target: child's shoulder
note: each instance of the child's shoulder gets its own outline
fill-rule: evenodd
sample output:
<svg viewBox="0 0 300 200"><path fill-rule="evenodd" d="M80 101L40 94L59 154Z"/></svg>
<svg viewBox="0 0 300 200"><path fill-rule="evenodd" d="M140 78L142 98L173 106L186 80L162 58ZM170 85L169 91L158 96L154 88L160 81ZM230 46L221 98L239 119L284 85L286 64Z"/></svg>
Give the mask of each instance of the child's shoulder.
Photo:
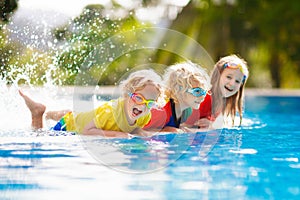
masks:
<svg viewBox="0 0 300 200"><path fill-rule="evenodd" d="M109 100L111 101L107 101L99 103L98 107L96 108L96 112L100 112L104 111L106 112L113 111L113 108L118 107L119 103L120 104L118 100Z"/></svg>

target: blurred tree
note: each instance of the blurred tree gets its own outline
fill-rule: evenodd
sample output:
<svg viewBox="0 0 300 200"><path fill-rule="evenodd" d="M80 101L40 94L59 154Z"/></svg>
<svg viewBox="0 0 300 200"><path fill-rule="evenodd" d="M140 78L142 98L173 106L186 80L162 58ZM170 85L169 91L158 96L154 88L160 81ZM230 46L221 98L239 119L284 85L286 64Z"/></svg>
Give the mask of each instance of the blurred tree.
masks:
<svg viewBox="0 0 300 200"><path fill-rule="evenodd" d="M17 8L17 0L0 0L0 73L1 77L5 76L6 67L11 59L15 53L17 48L14 44L8 42L8 39L6 31L4 29L6 23L8 23L9 19L9 18L12 14Z"/></svg>
<svg viewBox="0 0 300 200"><path fill-rule="evenodd" d="M3 22L8 22L9 20L10 15L16 10L18 6L17 4L17 0L0 0L0 20Z"/></svg>
<svg viewBox="0 0 300 200"><path fill-rule="evenodd" d="M177 13L181 8L172 1L158 0L151 0L135 1L132 7L121 5L119 1L111 0L111 7L104 7L100 5L90 5L85 8L81 15L68 24L55 30L55 35L60 46L53 52L47 52L53 58L51 54L55 54L53 63L49 64L52 76L58 84L74 84L77 74L81 72L86 57L90 56L96 46L106 41L111 37L120 33L138 28L154 26L153 24L141 22L136 16L137 10L163 7L163 13L154 13L172 23L168 28L184 34L194 39L203 46L215 61L221 57L232 53L239 54L249 62L251 76L246 86L253 87L300 87L300 37L298 33L300 29L298 21L300 14L300 1L296 0L285 1L271 0L190 0L186 6L181 2L182 10L177 17ZM98 60L86 69L86 84L98 82L102 84L116 84L116 80L126 72L135 66L150 62L168 65L181 60L180 56L161 50L156 51L148 49L133 51L120 57L105 57L113 60L107 68L99 63L104 61ZM17 7L16 0L0 0L1 13L0 48L0 64L1 74L13 71L8 65L27 66L28 62L33 64L29 58L34 59L39 52L33 49L29 49L11 41L7 36L4 25ZM169 49L174 49L174 52L187 52L194 57L198 56L185 40L179 41L166 35L167 41L173 41L169 44ZM106 48L103 55L115 55L122 43ZM49 63L49 59L37 59L38 65L44 65ZM127 44L136 44L136 38L129 38ZM39 77L44 77L45 73L38 71ZM43 58L48 57L43 54Z"/></svg>
<svg viewBox="0 0 300 200"><path fill-rule="evenodd" d="M145 59L150 52L131 52L132 55L123 55L123 58L114 58L111 67L107 68L101 64L106 62L109 57L105 57L104 60L100 60L100 55L97 62L85 69L86 60L93 51L99 49L99 45L109 38L119 33L138 28L147 27L147 23L142 23L134 17L134 11L130 10L125 10L119 4L114 4L112 9L121 9L126 13L121 16L105 16L106 11L104 7L100 5L90 5L86 6L81 15L65 26L57 29L55 31L56 38L65 44L60 51L57 51L55 64L59 67L54 76L59 77L57 80L64 80L61 84L74 84L76 77L78 80L78 73L87 73L85 80L79 81L83 84L104 84L116 84L116 81L127 71L139 62L139 59ZM112 55L118 52L118 47L123 45L122 41L118 44L114 44L108 47L103 54ZM132 38L132 44L135 44L135 38ZM128 43L131 41L125 41Z"/></svg>
<svg viewBox="0 0 300 200"><path fill-rule="evenodd" d="M151 62L151 57L156 51L146 48L136 49L135 44L143 44L143 40L148 41L153 41L153 37L144 38L140 41L134 37L127 37L125 41L120 40L119 42L115 39L114 44L106 47L102 55L98 54L96 59L90 59L97 62L93 63L86 62L87 58L99 48L99 45L108 40L115 35L140 28L153 26L151 23L141 21L137 17L136 11L140 7L154 8L159 4L163 3L163 7L167 9L171 8L171 4L166 4L161 0L145 0L141 2L137 1L130 5L120 4L124 2L111 0L111 6L105 7L101 5L90 5L86 7L80 15L67 24L54 30L55 40L52 44L59 44L48 52L44 53L40 52L36 49L25 46L13 41L4 34L0 39L5 47L1 48L1 56L4 56L1 65L1 72L8 82L11 83L23 77L21 83L25 82L33 84L42 84L50 79L52 83L60 85L67 85L74 84L76 80L84 84L116 84L124 74L133 68L140 65ZM126 42L130 49L127 54L118 55ZM37 55L41 56L37 60ZM108 62L109 67L105 66ZM52 62L48 61L53 58ZM21 77L20 73L24 73Z"/></svg>
<svg viewBox="0 0 300 200"><path fill-rule="evenodd" d="M18 84L23 84L23 83L36 85L40 85L46 82L46 71L48 66L51 62L47 53L43 53L29 47L23 45L17 41L15 41L8 37L8 32L7 25L10 21L10 18L18 8L17 0L0 0L0 60L0 77L5 80L9 84L15 83Z"/></svg>
<svg viewBox="0 0 300 200"><path fill-rule="evenodd" d="M299 77L300 75L299 63L300 49L300 39L299 34L294 34L300 31L300 24L297 22L300 16L300 2L296 0L292 0L287 2L276 0L229 0L191 0L178 16L173 22L170 28L181 32L196 39L199 43L203 45L213 58L216 60L225 55L235 53L240 55L248 61L251 68L250 71L261 72L264 76L260 74L252 74L248 85L260 87L267 82L271 82L272 87L300 87ZM257 55L252 51L263 52L264 55ZM268 80L261 80L270 77L272 77ZM260 64L260 61L268 59ZM265 71L271 75L266 75ZM265 69L262 71L257 68ZM267 50L259 50L262 48ZM263 56L265 59L260 58Z"/></svg>
<svg viewBox="0 0 300 200"><path fill-rule="evenodd" d="M300 70L299 66L300 62L300 35L295 33L300 32L300 25L298 21L300 17L300 2L296 0L291 0L287 2L276 0L277 1L269 0L260 1L256 0L257 8L249 7L249 11L252 15L251 19L252 25L257 31L258 39L257 37L256 43L265 43L268 49L269 57L269 61L268 66L272 76L273 84L277 88L285 86L289 87L293 86L300 87L299 82ZM298 86L293 84L287 84L287 80L289 82L292 80L298 82Z"/></svg>

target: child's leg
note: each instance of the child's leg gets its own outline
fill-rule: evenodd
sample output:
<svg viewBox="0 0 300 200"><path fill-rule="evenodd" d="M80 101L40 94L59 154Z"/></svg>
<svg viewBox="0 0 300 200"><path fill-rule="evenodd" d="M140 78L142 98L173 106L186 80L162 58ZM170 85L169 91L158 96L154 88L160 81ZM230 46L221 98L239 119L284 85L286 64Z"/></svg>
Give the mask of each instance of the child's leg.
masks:
<svg viewBox="0 0 300 200"><path fill-rule="evenodd" d="M45 113L45 118L47 119L56 120L54 121L58 121L67 113L71 111L69 110L62 110L60 111L49 111Z"/></svg>
<svg viewBox="0 0 300 200"><path fill-rule="evenodd" d="M46 106L40 103L38 103L34 101L23 93L23 92L19 90L19 93L24 100L31 113L32 119L32 127L35 129L43 128L43 115L45 111L46 107Z"/></svg>

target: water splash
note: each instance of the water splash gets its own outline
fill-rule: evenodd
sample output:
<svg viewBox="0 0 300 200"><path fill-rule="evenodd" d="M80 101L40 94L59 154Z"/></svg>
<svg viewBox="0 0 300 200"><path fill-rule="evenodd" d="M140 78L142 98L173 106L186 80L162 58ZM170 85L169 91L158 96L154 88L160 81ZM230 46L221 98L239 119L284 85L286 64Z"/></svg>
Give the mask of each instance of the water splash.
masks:
<svg viewBox="0 0 300 200"><path fill-rule="evenodd" d="M0 130L15 129L18 127L20 128L22 127L26 127L26 123L30 124L28 120L28 117L24 116L26 115L23 108L22 107L22 103L20 98L16 98L18 97L18 87L16 87L16 85L7 86L5 78L1 78L0 81L0 111L1 109L0 115L1 121L0 126Z"/></svg>

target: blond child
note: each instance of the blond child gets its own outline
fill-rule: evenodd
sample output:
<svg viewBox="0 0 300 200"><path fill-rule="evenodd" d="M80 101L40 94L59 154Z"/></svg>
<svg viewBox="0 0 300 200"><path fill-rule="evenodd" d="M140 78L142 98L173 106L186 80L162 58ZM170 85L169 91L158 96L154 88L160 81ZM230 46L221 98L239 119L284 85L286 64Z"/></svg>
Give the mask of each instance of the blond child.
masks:
<svg viewBox="0 0 300 200"><path fill-rule="evenodd" d="M166 102L162 109L152 109L151 112L152 116L150 122L143 128L147 130L166 132L181 132L185 131L181 129L181 123L183 123L192 112L192 109L198 109L200 105L207 93L210 88L210 79L207 73L204 69L197 65L191 62L184 62L169 66L164 75L165 85L165 90L164 94L166 99Z"/></svg>
<svg viewBox="0 0 300 200"><path fill-rule="evenodd" d="M192 114L185 123L186 126L190 127L192 126L200 128L220 128L224 126L233 126L235 122L235 118L237 113L239 114L239 126L242 122L243 113L244 93L245 84L248 78L249 74L248 67L246 61L236 55L230 55L221 58L215 65L211 77L211 85L212 83L211 95L207 95L203 102L201 104L199 109L194 109Z"/></svg>
<svg viewBox="0 0 300 200"><path fill-rule="evenodd" d="M100 135L110 137L128 137L128 133L139 133L139 131L144 125L148 123L151 117L150 110L155 105L157 100L161 94L161 77L152 70L141 70L132 73L129 77L120 84L121 90L123 93L122 97L105 103L92 111L87 112L83 112L76 114L72 112L64 111L52 111L47 114L47 118L50 119L56 120L61 117L61 118L53 128L53 130L62 131L68 131L77 132L86 135ZM31 112L32 118L32 126L35 130L43 127L43 117L46 107L42 104L35 102L27 96L20 90L20 94L24 99L27 106Z"/></svg>

